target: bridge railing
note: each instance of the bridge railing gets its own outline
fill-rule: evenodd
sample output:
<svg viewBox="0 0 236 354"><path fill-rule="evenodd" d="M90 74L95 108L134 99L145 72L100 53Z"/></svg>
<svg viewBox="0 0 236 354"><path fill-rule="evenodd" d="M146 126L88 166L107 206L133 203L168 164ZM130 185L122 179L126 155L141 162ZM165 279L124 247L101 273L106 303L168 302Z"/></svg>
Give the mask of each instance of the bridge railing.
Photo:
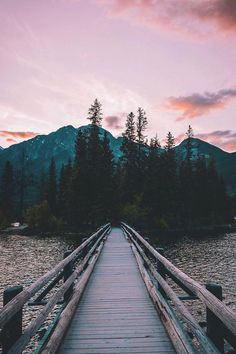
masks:
<svg viewBox="0 0 236 354"><path fill-rule="evenodd" d="M178 353L191 353L191 349L188 345L189 341L189 336L185 333L190 333L197 341L200 349L200 353L224 353L224 339L236 350L236 313L234 312L222 302L222 289L219 285L211 284L207 284L206 288L191 278L175 266L166 258L165 258L161 249L156 249L136 231L127 224L122 223L122 226L127 236L131 240L133 250L143 277L150 294L161 316L164 316L164 323L175 344L175 348ZM183 303L183 300L195 300L200 299L206 307L206 333L199 324ZM187 293L187 296L178 296L168 281L168 277L172 279L177 285ZM188 331L183 331L179 326L180 322L176 319L175 314L182 322ZM174 308L174 313L170 310Z"/></svg>
<svg viewBox="0 0 236 354"><path fill-rule="evenodd" d="M104 239L107 234L110 230L110 224L106 224L97 230L93 235L88 238L77 248L73 252L69 251L65 252L64 259L60 262L52 269L42 276L28 287L24 289L20 286L6 289L4 293L4 306L0 311L0 324L3 354L20 354L45 321L50 313L54 310L55 306L61 304L61 310L41 341L39 347L43 346L44 342L49 335L49 331L53 329L70 302L75 292L77 292L76 301L79 301L80 298L102 248ZM37 317L31 321L22 334L22 310L25 304L34 305L44 305ZM64 277L64 282L59 281Z"/></svg>

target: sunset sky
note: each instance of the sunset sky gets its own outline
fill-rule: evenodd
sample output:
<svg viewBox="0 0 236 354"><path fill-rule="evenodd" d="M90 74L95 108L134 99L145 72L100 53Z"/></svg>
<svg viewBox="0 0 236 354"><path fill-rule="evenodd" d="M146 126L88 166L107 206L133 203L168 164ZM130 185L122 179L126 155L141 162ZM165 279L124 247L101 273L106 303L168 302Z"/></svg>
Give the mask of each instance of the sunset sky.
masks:
<svg viewBox="0 0 236 354"><path fill-rule="evenodd" d="M104 115L103 126L117 136L122 132L126 116L131 111L136 111L139 106L145 109L149 121L148 138L157 134L162 141L169 130L180 140L190 123L196 136L215 144L227 151L236 151L236 0L0 0L0 145L5 147L38 134L46 134L70 123L76 127L89 123L86 119L88 108L96 97L102 102Z"/></svg>

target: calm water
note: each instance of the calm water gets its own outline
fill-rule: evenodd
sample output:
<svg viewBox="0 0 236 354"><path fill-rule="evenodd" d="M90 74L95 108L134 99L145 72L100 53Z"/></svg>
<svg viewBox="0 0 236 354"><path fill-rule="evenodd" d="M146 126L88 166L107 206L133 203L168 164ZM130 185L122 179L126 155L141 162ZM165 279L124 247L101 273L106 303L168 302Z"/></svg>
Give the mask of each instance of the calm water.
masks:
<svg viewBox="0 0 236 354"><path fill-rule="evenodd" d="M236 233L197 240L187 238L172 242L164 245L165 253L166 257L174 263L178 267L196 280L203 284L210 282L221 284L223 288L224 302L231 308L236 311ZM44 238L19 236L15 235L0 236L0 301L2 305L2 297L3 289L9 286L20 284L27 286L61 260L65 250L78 246L81 240L81 236L76 238L44 237ZM197 315L199 320L204 320L205 309L196 301L193 306L190 302L191 311ZM31 308L25 312L25 318L34 317L39 308Z"/></svg>

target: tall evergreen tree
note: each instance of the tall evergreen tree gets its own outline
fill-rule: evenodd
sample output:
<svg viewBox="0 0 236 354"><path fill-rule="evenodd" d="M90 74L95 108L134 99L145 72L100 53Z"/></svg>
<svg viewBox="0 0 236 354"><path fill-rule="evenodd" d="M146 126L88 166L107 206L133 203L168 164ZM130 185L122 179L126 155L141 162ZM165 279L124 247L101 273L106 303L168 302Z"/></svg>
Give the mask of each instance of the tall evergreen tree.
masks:
<svg viewBox="0 0 236 354"><path fill-rule="evenodd" d="M81 168L85 167L85 166L87 162L87 138L85 134L81 131L79 131L77 135L76 141L75 144L75 164Z"/></svg>
<svg viewBox="0 0 236 354"><path fill-rule="evenodd" d="M114 171L114 156L111 150L109 141L106 131L104 137L102 141L102 145L101 168L101 190L100 190L103 208L103 211L101 216L103 220L107 221L114 219L116 211L117 211L115 198L117 191L115 190Z"/></svg>
<svg viewBox="0 0 236 354"><path fill-rule="evenodd" d="M187 137L186 142L186 156L184 161L182 162L180 170L181 186L181 190L183 202L183 219L189 228L190 227L192 226L193 218L193 205L194 201L193 180L193 174L192 151L192 139L194 135L193 132L192 128L189 124L188 130L186 133Z"/></svg>
<svg viewBox="0 0 236 354"><path fill-rule="evenodd" d="M211 198L212 198L209 187L209 181L207 169L207 165L205 157L201 155L199 155L195 163L195 169L193 178L194 182L194 195L193 212L195 220L195 223L200 224L207 224L209 221L209 212L211 208Z"/></svg>
<svg viewBox="0 0 236 354"><path fill-rule="evenodd" d="M177 172L177 164L176 157L174 149L175 145L175 139L171 132L169 132L166 139L166 143L164 147L164 151L161 157L162 165L161 163L162 189L162 207L163 213L168 224L171 226L177 225L179 218L179 207L180 203L179 194L179 182Z"/></svg>
<svg viewBox="0 0 236 354"><path fill-rule="evenodd" d="M161 216L161 197L162 189L160 177L161 175L161 145L156 135L155 137L151 139L147 159L147 166L145 176L143 203L148 215L148 221L150 225L156 227L159 220Z"/></svg>
<svg viewBox="0 0 236 354"><path fill-rule="evenodd" d="M57 211L57 188L56 171L56 167L54 158L52 158L51 161L49 168L48 174L47 193L46 200L47 198L48 203L52 213L55 215Z"/></svg>
<svg viewBox="0 0 236 354"><path fill-rule="evenodd" d="M125 141L131 142L135 142L136 137L135 130L135 116L133 112L130 112L127 117L126 122L126 128L124 133L122 134L125 139Z"/></svg>
<svg viewBox="0 0 236 354"><path fill-rule="evenodd" d="M88 111L88 118L90 121L92 125L101 126L102 117L102 113L101 104L98 100L99 99L95 99L94 103L91 106Z"/></svg>
<svg viewBox="0 0 236 354"><path fill-rule="evenodd" d="M123 199L122 197L123 203L132 201L134 197L137 193L137 188L138 168L138 152L137 145L135 142L136 137L135 132L135 126L134 115L132 111L127 117L126 122L126 128L123 134L123 142L121 146L121 150L123 154L121 159L122 163L122 193Z"/></svg>
<svg viewBox="0 0 236 354"><path fill-rule="evenodd" d="M146 136L145 137L144 133L147 127L147 123L148 124L145 111L140 107L139 106L137 113L137 123L136 121L137 136L136 140L139 146L139 151L141 148L141 144L144 144Z"/></svg>
<svg viewBox="0 0 236 354"><path fill-rule="evenodd" d="M1 207L2 211L5 216L6 219L9 220L12 218L13 214L13 206L14 186L14 181L13 168L10 162L6 161L3 171L1 182Z"/></svg>

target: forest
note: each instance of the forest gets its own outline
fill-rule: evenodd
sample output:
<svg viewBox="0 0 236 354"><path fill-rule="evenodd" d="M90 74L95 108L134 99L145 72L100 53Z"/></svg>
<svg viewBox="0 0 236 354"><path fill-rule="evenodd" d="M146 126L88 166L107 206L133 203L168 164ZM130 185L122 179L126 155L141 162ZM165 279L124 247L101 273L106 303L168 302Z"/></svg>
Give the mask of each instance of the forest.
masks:
<svg viewBox="0 0 236 354"><path fill-rule="evenodd" d="M52 157L49 169L40 185L37 202L24 209L23 194L19 190L16 179L16 171L8 160L2 172L0 188L1 197L0 204L0 223L2 228L17 220L28 223L30 226L44 230L74 230L95 227L108 221L115 223L122 220L134 225L160 229L189 228L201 225L213 225L226 223L232 221L232 199L227 195L223 178L217 174L214 160L200 155L194 160L192 156L192 145L193 131L190 125L185 135L187 140L185 158L180 164L177 160L174 152L175 139L170 131L167 135L165 144L162 148L156 135L148 142L145 133L148 123L145 111L139 106L136 115L132 112L128 114L123 134L122 155L119 160L115 161L109 144L109 140L106 134L101 138L99 134L103 116L101 103L96 99L87 112L90 123L90 129L78 133L75 145L75 159L62 166L59 174L57 173L56 162Z"/></svg>

